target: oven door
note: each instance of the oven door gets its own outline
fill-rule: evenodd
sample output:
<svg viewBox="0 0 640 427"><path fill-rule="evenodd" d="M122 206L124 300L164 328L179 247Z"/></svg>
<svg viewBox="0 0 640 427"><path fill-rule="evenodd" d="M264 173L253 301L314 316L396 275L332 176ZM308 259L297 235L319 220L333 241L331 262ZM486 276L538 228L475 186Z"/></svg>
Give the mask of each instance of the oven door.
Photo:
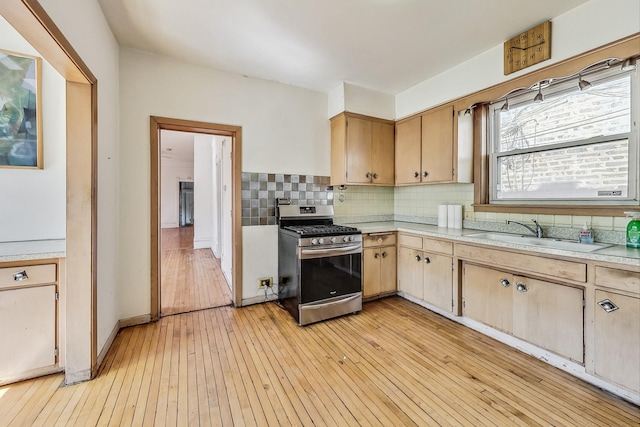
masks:
<svg viewBox="0 0 640 427"><path fill-rule="evenodd" d="M362 291L362 264L361 257L362 249L360 244L329 248L300 248L299 252L300 264L300 303L303 304L356 293Z"/></svg>

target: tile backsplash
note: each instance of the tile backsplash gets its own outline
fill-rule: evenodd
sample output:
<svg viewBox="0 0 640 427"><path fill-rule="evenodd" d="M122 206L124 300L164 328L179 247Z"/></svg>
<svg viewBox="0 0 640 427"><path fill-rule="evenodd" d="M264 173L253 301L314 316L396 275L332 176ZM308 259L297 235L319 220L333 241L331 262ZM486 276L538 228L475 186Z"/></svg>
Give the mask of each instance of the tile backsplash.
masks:
<svg viewBox="0 0 640 427"><path fill-rule="evenodd" d="M328 188L330 178L326 176L288 174L253 172L242 172L242 226L259 225L276 225L276 214L275 210L277 198L290 198L292 204L322 205L333 204L333 190Z"/></svg>

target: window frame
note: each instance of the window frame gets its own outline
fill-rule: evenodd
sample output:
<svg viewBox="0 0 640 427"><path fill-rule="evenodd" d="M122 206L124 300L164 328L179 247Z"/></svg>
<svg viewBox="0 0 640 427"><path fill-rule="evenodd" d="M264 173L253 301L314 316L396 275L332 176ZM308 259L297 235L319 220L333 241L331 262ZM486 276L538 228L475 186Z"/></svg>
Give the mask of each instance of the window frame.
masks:
<svg viewBox="0 0 640 427"><path fill-rule="evenodd" d="M515 206L522 206L529 209L535 205L545 211L560 207L572 209L588 207L603 209L610 209L617 206L621 207L636 206L640 205L640 169L638 162L640 147L639 135L640 93L639 70L621 71L618 64L613 68L581 75L592 83L612 81L629 75L631 99L630 108L630 125L629 132L544 145L527 149L519 149L500 153L498 148L500 135L498 115L505 98L501 98L486 105L485 109L486 139L484 146L487 165L485 201L488 205L502 209ZM626 198L585 198L577 199L515 198L497 199L497 188L499 168L498 164L499 158L520 154L550 151L559 149L618 141L627 139L629 145L628 164L628 192ZM548 97L577 91L578 75L564 80L543 90ZM509 98L510 107L529 104L537 89L535 84L535 89ZM489 212L494 209L481 209ZM478 203L478 207L487 207Z"/></svg>

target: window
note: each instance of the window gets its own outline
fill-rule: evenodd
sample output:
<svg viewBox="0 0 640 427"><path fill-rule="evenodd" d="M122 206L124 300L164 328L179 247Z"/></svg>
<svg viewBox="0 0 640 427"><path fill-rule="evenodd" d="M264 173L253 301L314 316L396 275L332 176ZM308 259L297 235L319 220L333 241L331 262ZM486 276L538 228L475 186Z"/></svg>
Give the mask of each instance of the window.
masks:
<svg viewBox="0 0 640 427"><path fill-rule="evenodd" d="M503 108L504 101L493 103L490 108L490 203L496 204L638 205L638 82L637 71L623 72L617 67L583 76L582 79L591 83L591 87L585 90L578 88L578 78L542 87L545 101L534 103L534 91L508 99L509 109Z"/></svg>

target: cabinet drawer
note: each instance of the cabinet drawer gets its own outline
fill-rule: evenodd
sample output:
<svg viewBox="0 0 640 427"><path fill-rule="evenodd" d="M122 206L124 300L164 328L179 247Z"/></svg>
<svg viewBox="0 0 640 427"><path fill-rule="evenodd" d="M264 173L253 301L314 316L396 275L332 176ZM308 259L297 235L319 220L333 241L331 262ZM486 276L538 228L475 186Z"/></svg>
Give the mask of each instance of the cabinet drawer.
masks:
<svg viewBox="0 0 640 427"><path fill-rule="evenodd" d="M426 238L423 238L423 250L427 251L440 253L448 255L453 255L453 242L448 242Z"/></svg>
<svg viewBox="0 0 640 427"><path fill-rule="evenodd" d="M400 245L417 249L422 249L423 238L421 237L411 235L401 234L400 234L398 239Z"/></svg>
<svg viewBox="0 0 640 427"><path fill-rule="evenodd" d="M392 232L387 233L371 233L363 235L363 247L387 246L396 244L396 234Z"/></svg>
<svg viewBox="0 0 640 427"><path fill-rule="evenodd" d="M523 272L570 280L583 283L586 282L586 264L584 263L545 258L539 256L522 254L493 249L483 248L469 245L459 244L456 247L456 256L463 259L470 260L475 260L482 263L497 266L501 268L512 269Z"/></svg>
<svg viewBox="0 0 640 427"><path fill-rule="evenodd" d="M596 286L612 288L635 293L640 294L640 272L634 272L597 266L595 267L595 282Z"/></svg>
<svg viewBox="0 0 640 427"><path fill-rule="evenodd" d="M28 286L39 284L55 283L56 279L56 264L46 264L44 265L24 266L0 268L0 289L4 288L8 288ZM16 280L17 275L19 276L21 272L26 272L26 278L22 280Z"/></svg>

